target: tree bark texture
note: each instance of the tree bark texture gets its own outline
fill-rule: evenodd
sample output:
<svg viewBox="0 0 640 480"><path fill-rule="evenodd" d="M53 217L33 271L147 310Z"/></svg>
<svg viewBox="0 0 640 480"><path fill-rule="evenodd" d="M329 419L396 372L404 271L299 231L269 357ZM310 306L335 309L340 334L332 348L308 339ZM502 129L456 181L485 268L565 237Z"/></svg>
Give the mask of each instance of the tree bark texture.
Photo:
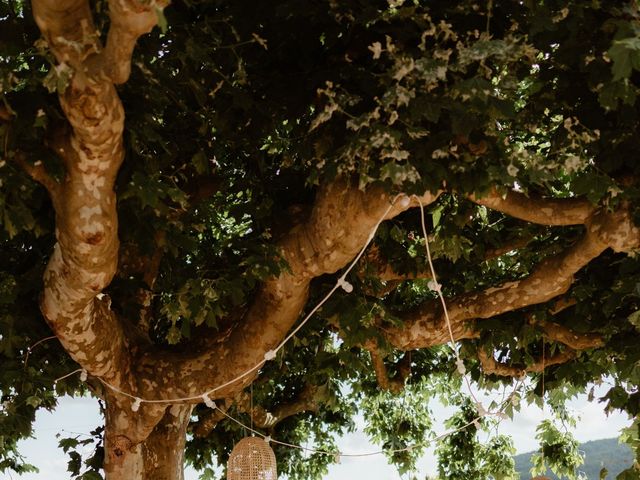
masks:
<svg viewBox="0 0 640 480"><path fill-rule="evenodd" d="M141 406L139 412L134 412L127 406L123 405L116 399L107 402L105 445L105 474L107 479L150 480L184 480L183 469L186 434L193 405ZM156 420L160 414L160 421Z"/></svg>
<svg viewBox="0 0 640 480"><path fill-rule="evenodd" d="M69 354L92 376L134 396L155 400L196 396L230 380L264 360L264 354L275 347L297 321L307 301L310 283L314 278L340 270L355 257L382 216L390 218L419 205L416 198L391 205L392 199L381 189L360 190L344 179L320 187L309 219L296 225L277 244L291 270L265 281L244 317L226 338L214 338L199 349L179 354L156 349L136 336L113 311L108 297L102 293L116 273L119 252L118 229L114 183L123 158L124 109L114 86L128 81L136 39L153 28L157 20L155 9L165 4L132 0L109 0L111 24L104 46L98 38L87 0L32 0L35 20L59 65L72 71L70 83L58 99L71 127L56 137L52 146L67 168L62 183L54 182L42 169L23 163L27 172L48 189L56 212L56 244L45 273L41 305L42 314ZM640 246L640 235L624 207L615 213L597 210L585 200L532 198L513 192L504 196L495 192L473 201L526 221L548 225L585 225L584 236L564 252L541 262L529 277L480 292L468 293L448 300L455 339L475 338L475 321L556 298L568 291L576 272L608 248L625 252ZM181 480L185 435L194 400L177 404L143 404L133 412L131 398L106 390L105 472L107 480ZM404 351L446 343L450 339L439 303L429 302L408 313L402 325L384 330L389 343ZM578 339L561 327L548 324L543 327L559 341L579 349L598 345L598 339ZM257 371L215 392L212 398L227 399L236 397L257 376ZM305 398L265 419L266 424L300 411L318 408L312 398ZM384 360L374 348L371 355L378 378L394 388L385 378ZM491 355L485 355L483 364L490 370L506 374L518 373L491 362ZM424 206L434 201L438 194L425 193L420 200ZM395 279L393 271L384 268L385 275Z"/></svg>

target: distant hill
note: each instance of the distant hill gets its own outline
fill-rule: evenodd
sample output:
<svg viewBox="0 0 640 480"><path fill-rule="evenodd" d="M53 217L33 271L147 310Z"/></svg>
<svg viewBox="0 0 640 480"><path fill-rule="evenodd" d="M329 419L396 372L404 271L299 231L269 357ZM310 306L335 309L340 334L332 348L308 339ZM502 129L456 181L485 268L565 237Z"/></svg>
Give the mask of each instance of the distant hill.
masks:
<svg viewBox="0 0 640 480"><path fill-rule="evenodd" d="M633 461L633 454L630 448L626 445L619 443L617 438L592 441L581 444L580 449L584 454L585 458L585 464L578 470L584 472L589 480L598 480L600 471L603 466L607 468L608 472L607 480L613 480L622 471L632 465ZM522 480L531 478L530 472L531 466L530 459L534 452L529 452L515 456L516 469L519 473ZM557 480L557 477L549 473L550 478Z"/></svg>

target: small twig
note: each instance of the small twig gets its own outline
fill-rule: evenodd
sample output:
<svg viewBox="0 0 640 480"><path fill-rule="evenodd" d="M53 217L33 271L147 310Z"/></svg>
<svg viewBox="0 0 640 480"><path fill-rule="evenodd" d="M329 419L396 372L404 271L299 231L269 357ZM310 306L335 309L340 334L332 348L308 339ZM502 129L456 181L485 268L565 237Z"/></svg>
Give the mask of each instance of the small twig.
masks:
<svg viewBox="0 0 640 480"><path fill-rule="evenodd" d="M26 370L29 358L30 355L34 348L41 344L45 342L53 339L57 339L57 336L53 335L52 336L46 337L37 341L37 342L27 348L25 355L24 366L24 370Z"/></svg>
<svg viewBox="0 0 640 480"><path fill-rule="evenodd" d="M60 184L55 179L49 175L41 161L38 161L33 164L26 159L26 155L22 152L16 152L14 159L20 166L31 178L44 186L48 191L52 197L57 196L60 188Z"/></svg>

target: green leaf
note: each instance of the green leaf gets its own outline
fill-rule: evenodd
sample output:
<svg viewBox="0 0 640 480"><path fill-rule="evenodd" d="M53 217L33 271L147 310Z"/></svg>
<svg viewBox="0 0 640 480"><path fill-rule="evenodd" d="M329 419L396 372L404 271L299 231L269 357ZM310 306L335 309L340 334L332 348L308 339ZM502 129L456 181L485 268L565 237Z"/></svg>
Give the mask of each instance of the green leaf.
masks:
<svg viewBox="0 0 640 480"><path fill-rule="evenodd" d="M419 180L420 176L415 168L409 164L399 164L394 161L390 161L381 168L381 174L380 178L383 180L389 179L394 185L401 185L407 182L414 183Z"/></svg>
<svg viewBox="0 0 640 480"><path fill-rule="evenodd" d="M75 451L71 451L69 454L70 459L67 465L67 470L73 475L78 475L82 465L82 459L79 453Z"/></svg>
<svg viewBox="0 0 640 480"><path fill-rule="evenodd" d="M216 480L215 472L212 468L208 467L206 467L202 472L200 476L200 480Z"/></svg>
<svg viewBox="0 0 640 480"><path fill-rule="evenodd" d="M432 215L432 220L434 229L435 228L439 225L441 217L442 217L443 207L441 206L433 210Z"/></svg>
<svg viewBox="0 0 640 480"><path fill-rule="evenodd" d="M636 88L627 82L618 81L616 82L612 82L605 84L598 94L599 103L607 110L616 110L620 101L624 104L628 105L632 105L635 103L637 96Z"/></svg>
<svg viewBox="0 0 640 480"><path fill-rule="evenodd" d="M174 325L170 327L166 335L167 342L170 344L177 344L180 340L182 336L181 333L180 329Z"/></svg>
<svg viewBox="0 0 640 480"><path fill-rule="evenodd" d="M64 438L59 440L58 445L61 449L62 448L65 453L72 449L76 448L78 446L79 442L76 438Z"/></svg>
<svg viewBox="0 0 640 480"><path fill-rule="evenodd" d="M91 470L82 474L79 478L79 479L84 480L103 480L103 477L98 472Z"/></svg>
<svg viewBox="0 0 640 480"><path fill-rule="evenodd" d="M613 78L614 81L628 79L631 75L633 69L640 70L640 37L635 37L615 41L607 53L613 62L612 68Z"/></svg>
<svg viewBox="0 0 640 480"><path fill-rule="evenodd" d="M29 396L25 401L26 404L34 408L36 408L42 403L42 399L36 396Z"/></svg>

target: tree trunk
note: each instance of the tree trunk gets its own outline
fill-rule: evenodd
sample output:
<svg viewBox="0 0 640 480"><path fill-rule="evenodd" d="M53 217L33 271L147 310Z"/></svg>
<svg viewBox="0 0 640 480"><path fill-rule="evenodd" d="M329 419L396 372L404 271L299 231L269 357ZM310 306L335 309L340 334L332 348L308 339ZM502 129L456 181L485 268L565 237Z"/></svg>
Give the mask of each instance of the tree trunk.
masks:
<svg viewBox="0 0 640 480"><path fill-rule="evenodd" d="M183 480L184 476L183 470L186 433L192 409L192 405L152 406L142 404L137 412L133 412L130 407L125 407L119 402L108 402L106 421L105 446L105 460L104 467L106 480ZM159 416L159 421L155 423Z"/></svg>

